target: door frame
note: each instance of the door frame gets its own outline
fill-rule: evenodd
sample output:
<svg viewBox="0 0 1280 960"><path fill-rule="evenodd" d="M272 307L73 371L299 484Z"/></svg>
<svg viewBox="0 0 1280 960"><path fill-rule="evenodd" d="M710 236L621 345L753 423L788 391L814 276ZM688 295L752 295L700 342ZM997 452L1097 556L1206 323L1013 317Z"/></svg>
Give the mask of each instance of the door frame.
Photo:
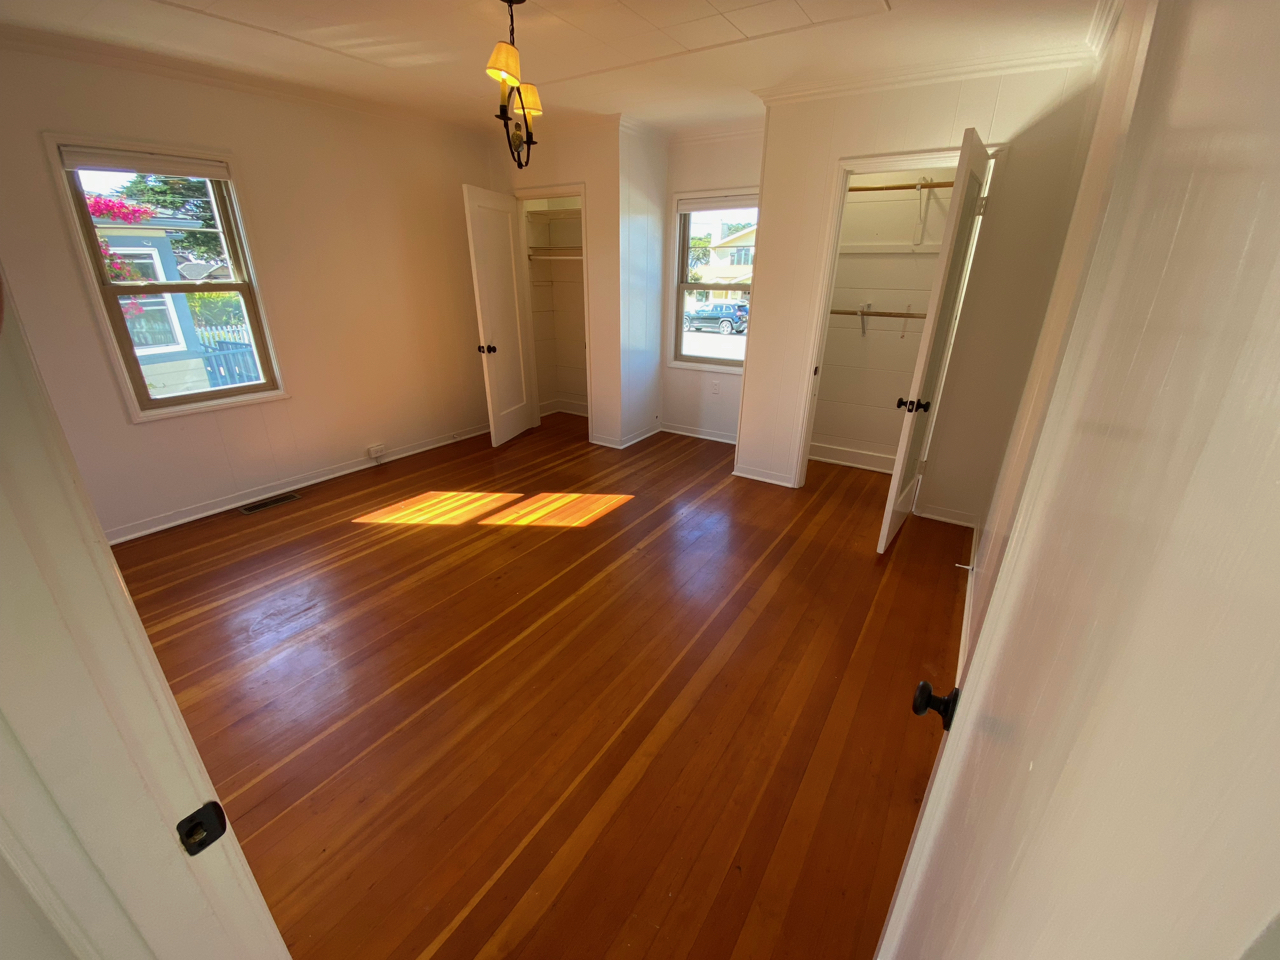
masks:
<svg viewBox="0 0 1280 960"><path fill-rule="evenodd" d="M38 370L31 347L0 272L0 333L13 349L11 380L0 387L15 402L7 416L12 430L0 431L0 490L6 515L18 518L19 536L0 548L0 556L37 588L9 620L29 641L5 637L0 657L14 671L0 687L0 853L75 956L86 958L237 955L288 960L288 951L230 824L224 837L194 859L182 850L176 822L217 795L114 560Z"/></svg>
<svg viewBox="0 0 1280 960"><path fill-rule="evenodd" d="M890 173L958 165L961 147L957 146L939 149L857 156L842 158L834 164L828 217L823 229L826 237L824 260L819 266L819 273L824 279L817 326L820 334L814 340L814 351L806 368L818 368L818 375L808 376L807 393L804 403L803 434L804 440L798 451L795 465L796 487L803 487L806 480L816 407L816 401L830 320L830 310L839 258L839 241L849 176L874 173ZM1000 158L1006 143L985 144L992 159L991 170Z"/></svg>
<svg viewBox="0 0 1280 960"><path fill-rule="evenodd" d="M521 249L528 252L527 224L523 203L530 200L553 199L576 196L580 198L581 207L583 299L586 352L588 437L594 437L594 420L593 355L591 339L590 283L588 266L589 258L589 243L587 207L587 187L585 182L572 182L552 185L516 188L512 193L521 204L520 237ZM532 304L531 287L525 291ZM529 284L527 269L524 274L525 283Z"/></svg>

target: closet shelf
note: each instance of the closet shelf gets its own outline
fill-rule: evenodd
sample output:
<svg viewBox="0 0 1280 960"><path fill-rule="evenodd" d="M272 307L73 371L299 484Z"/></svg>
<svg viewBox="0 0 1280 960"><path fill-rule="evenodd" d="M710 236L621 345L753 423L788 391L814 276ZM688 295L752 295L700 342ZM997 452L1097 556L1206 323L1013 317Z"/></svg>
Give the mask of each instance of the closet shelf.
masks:
<svg viewBox="0 0 1280 960"><path fill-rule="evenodd" d="M831 309L828 313L840 315L895 318L926 319L928 315L923 313L905 312L858 310Z"/></svg>
<svg viewBox="0 0 1280 960"><path fill-rule="evenodd" d="M583 250L581 246L567 247L531 247L529 249L529 260L583 260Z"/></svg>

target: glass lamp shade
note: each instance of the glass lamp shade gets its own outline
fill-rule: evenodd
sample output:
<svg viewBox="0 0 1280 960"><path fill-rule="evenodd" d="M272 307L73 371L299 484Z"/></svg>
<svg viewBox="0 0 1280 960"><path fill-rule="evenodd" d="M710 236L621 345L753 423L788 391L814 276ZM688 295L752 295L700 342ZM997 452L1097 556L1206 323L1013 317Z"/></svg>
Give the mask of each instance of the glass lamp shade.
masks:
<svg viewBox="0 0 1280 960"><path fill-rule="evenodd" d="M518 49L513 45L505 41L497 43L487 65L486 72L490 77L513 86L520 86L520 65Z"/></svg>
<svg viewBox="0 0 1280 960"><path fill-rule="evenodd" d="M536 86L530 83L521 84L517 96L513 98L513 112L520 114L526 114L530 117L542 115L543 111L538 92Z"/></svg>

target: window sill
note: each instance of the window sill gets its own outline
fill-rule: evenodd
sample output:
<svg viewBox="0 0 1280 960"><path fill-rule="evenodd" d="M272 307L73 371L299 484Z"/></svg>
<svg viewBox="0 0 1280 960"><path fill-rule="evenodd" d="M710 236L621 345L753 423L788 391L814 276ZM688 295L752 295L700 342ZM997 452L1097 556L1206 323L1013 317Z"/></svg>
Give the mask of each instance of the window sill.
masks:
<svg viewBox="0 0 1280 960"><path fill-rule="evenodd" d="M289 394L282 389L246 394L225 398L208 399L186 404L149 409L139 409L134 402L129 403L131 420L135 423L143 423L180 416L209 412L229 408L290 398Z"/></svg>
<svg viewBox="0 0 1280 960"><path fill-rule="evenodd" d="M667 366L671 368L703 372L716 373L741 376L743 372L743 364L729 364L709 362L703 363L693 361L672 359L667 361Z"/></svg>

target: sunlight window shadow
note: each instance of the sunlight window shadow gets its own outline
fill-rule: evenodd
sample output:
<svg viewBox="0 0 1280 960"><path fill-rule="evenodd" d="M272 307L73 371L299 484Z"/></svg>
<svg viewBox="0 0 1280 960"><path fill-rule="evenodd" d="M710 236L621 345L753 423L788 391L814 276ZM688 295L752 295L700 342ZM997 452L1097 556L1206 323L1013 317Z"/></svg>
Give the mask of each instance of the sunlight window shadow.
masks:
<svg viewBox="0 0 1280 960"><path fill-rule="evenodd" d="M486 525L514 525L568 527L582 527L588 525L634 497L627 495L613 495L558 493L544 493L532 497L528 500L479 521Z"/></svg>
<svg viewBox="0 0 1280 960"><path fill-rule="evenodd" d="M460 525L520 498L524 494L514 493L467 492L448 492L432 491L397 503L357 518L352 522L365 523L424 525Z"/></svg>

